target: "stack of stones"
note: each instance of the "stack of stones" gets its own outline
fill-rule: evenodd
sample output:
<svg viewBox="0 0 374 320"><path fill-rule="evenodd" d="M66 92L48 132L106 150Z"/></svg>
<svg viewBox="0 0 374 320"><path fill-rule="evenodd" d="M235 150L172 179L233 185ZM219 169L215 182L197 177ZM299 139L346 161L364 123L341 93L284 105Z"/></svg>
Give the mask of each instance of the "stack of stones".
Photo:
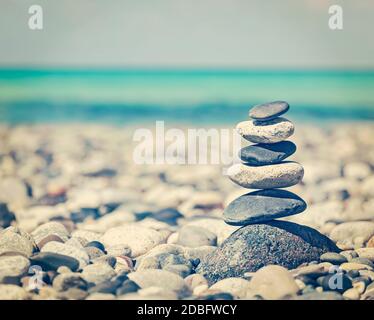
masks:
<svg viewBox="0 0 374 320"><path fill-rule="evenodd" d="M251 120L240 122L237 126L238 133L246 140L255 143L240 150L239 155L243 163L233 165L227 172L232 181L245 188L260 190L243 195L231 202L224 212L224 221L231 225L244 225L268 222L277 218L293 215L303 212L306 208L306 203L298 196L288 191L280 189L292 186L298 183L302 180L304 172L303 168L299 163L291 161L284 161L296 151L296 145L289 141L284 141L294 133L294 126L292 122L280 116L290 110L287 102L278 101L259 105L252 108L249 113Z"/></svg>
<svg viewBox="0 0 374 320"><path fill-rule="evenodd" d="M294 133L294 125L288 120L279 116L288 111L289 105L285 102L273 102L268 104L258 105L251 109L249 114L252 120L239 123L237 129L243 138L256 144L240 149L240 157L243 163L233 165L228 171L230 179L242 187L260 190L245 194L236 199L228 205L224 212L224 221L231 225L242 226L227 238L216 250L203 258L197 268L197 272L204 275L210 284L226 278L237 277L246 277L246 273L255 272L266 265L278 265L291 270L303 264L318 260L321 255L327 252L337 252L338 248L332 241L312 228L294 223L275 219L300 213L306 209L306 203L298 196L281 188L289 187L300 182L303 176L303 167L295 162L285 160L296 151L296 147L291 141L284 141Z"/></svg>

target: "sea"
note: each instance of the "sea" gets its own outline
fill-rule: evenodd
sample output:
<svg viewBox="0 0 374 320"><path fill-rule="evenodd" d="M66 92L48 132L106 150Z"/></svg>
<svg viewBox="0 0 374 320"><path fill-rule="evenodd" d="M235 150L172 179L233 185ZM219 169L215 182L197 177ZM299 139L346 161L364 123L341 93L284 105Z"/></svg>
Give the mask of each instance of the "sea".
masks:
<svg viewBox="0 0 374 320"><path fill-rule="evenodd" d="M7 69L0 69L0 122L9 125L43 123L103 123L121 125L151 122L159 120L189 124L220 124L233 123L246 119L250 106L270 101L283 100L290 104L289 116L300 121L315 123L374 121L374 71L354 70L266 70L164 69Z"/></svg>

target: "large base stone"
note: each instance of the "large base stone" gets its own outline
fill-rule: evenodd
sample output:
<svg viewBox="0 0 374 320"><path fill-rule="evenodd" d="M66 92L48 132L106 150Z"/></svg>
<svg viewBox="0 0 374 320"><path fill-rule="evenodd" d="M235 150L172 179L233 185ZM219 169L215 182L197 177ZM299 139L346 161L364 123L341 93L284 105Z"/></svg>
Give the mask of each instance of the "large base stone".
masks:
<svg viewBox="0 0 374 320"><path fill-rule="evenodd" d="M245 272L254 272L267 265L279 265L289 269L297 268L302 263L314 261L319 259L320 255L327 252L338 252L339 250L331 240L317 231L311 228L293 223L284 221L272 221L266 224L247 225L234 232L230 237L225 240L219 248L205 257L198 266L196 272L204 275L211 284L228 277L243 277Z"/></svg>

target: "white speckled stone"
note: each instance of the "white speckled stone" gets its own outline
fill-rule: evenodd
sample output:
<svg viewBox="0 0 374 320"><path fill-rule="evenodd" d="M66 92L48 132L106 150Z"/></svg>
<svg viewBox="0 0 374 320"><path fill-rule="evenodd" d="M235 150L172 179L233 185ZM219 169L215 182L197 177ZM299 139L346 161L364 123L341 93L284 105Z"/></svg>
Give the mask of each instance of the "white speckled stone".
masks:
<svg viewBox="0 0 374 320"><path fill-rule="evenodd" d="M245 139L254 143L276 143L285 140L289 137L294 133L294 126L292 122L284 118L279 117L272 120L266 121L259 121L253 120L240 122L236 127L237 132Z"/></svg>
<svg viewBox="0 0 374 320"><path fill-rule="evenodd" d="M303 178L304 170L300 164L296 162L282 162L284 163L262 166L250 166L243 164L235 164L228 169L227 174L232 181L245 188L262 189L283 188L292 186L300 182Z"/></svg>

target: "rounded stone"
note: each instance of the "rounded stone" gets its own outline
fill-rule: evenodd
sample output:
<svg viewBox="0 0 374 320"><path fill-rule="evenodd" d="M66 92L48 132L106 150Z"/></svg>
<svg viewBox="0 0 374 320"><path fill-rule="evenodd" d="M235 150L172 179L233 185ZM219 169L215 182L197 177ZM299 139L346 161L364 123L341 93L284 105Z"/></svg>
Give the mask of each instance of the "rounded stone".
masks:
<svg viewBox="0 0 374 320"><path fill-rule="evenodd" d="M250 109L249 113L249 117L259 121L263 121L270 120L281 115L285 113L289 110L289 105L287 102L283 101L276 101L267 103L257 105Z"/></svg>
<svg viewBox="0 0 374 320"><path fill-rule="evenodd" d="M239 122L236 128L237 132L245 139L251 142L256 143L264 143L268 144L280 142L290 137L294 132L294 126L292 122L282 117L267 121L255 121L257 120Z"/></svg>
<svg viewBox="0 0 374 320"><path fill-rule="evenodd" d="M335 252L328 252L321 255L320 260L323 262L329 262L335 265L339 265L343 263L348 262L347 258L343 255Z"/></svg>
<svg viewBox="0 0 374 320"><path fill-rule="evenodd" d="M262 190L249 193L241 196L229 204L224 211L223 217L226 223L233 225L243 225L255 223L260 223L272 220L278 218L297 214L304 211L306 208L306 203L298 196L288 191L273 189L268 190Z"/></svg>
<svg viewBox="0 0 374 320"><path fill-rule="evenodd" d="M254 165L263 165L274 164L279 163L293 154L296 150L296 145L289 141L282 141L277 143L271 144L258 144L252 145L242 148L239 152L239 158L247 164Z"/></svg>
<svg viewBox="0 0 374 320"><path fill-rule="evenodd" d="M188 287L183 280L183 278L172 272L156 269L149 269L145 270L133 272L128 275L129 279L135 282L142 289L150 287L159 287L176 292L182 296L190 291L189 290Z"/></svg>
<svg viewBox="0 0 374 320"><path fill-rule="evenodd" d="M213 233L206 229L200 227L194 226L184 226L179 230L179 234L177 244L187 247L213 246L217 244L217 236Z"/></svg>
<svg viewBox="0 0 374 320"><path fill-rule="evenodd" d="M97 241L91 241L84 246L86 247L94 247L99 249L104 252L105 252L105 248L103 244L101 242Z"/></svg>
<svg viewBox="0 0 374 320"><path fill-rule="evenodd" d="M39 227L34 230L31 234L33 237L36 243L38 243L48 236L52 235L56 235L57 236L65 242L69 239L69 233L68 231L62 223L52 221L39 226Z"/></svg>
<svg viewBox="0 0 374 320"><path fill-rule="evenodd" d="M29 294L25 289L15 285L9 284L0 284L0 300L24 300L29 299L30 295Z"/></svg>
<svg viewBox="0 0 374 320"><path fill-rule="evenodd" d="M131 257L136 257L144 254L157 245L165 241L163 237L162 237L161 233L155 230L149 228L141 227L133 225L123 225L125 226L115 227L107 230L105 234L101 237L101 241L109 251L109 247L118 245L122 245L126 246L131 249Z"/></svg>
<svg viewBox="0 0 374 320"><path fill-rule="evenodd" d="M27 274L30 264L29 260L25 257L21 255L5 255L0 257L0 283L17 284L20 278L26 274Z"/></svg>
<svg viewBox="0 0 374 320"><path fill-rule="evenodd" d="M0 254L8 252L17 252L28 257L31 256L34 250L34 243L31 238L30 235L24 232L17 228L10 227L0 232Z"/></svg>
<svg viewBox="0 0 374 320"><path fill-rule="evenodd" d="M106 264L91 264L83 268L81 275L83 279L87 281L87 283L91 284L92 283L96 285L104 282L108 281L113 278L116 274L113 268Z"/></svg>
<svg viewBox="0 0 374 320"><path fill-rule="evenodd" d="M197 267L196 272L202 274L210 283L214 283L222 279L230 277L244 277L245 272L254 272L267 265L279 265L289 269L293 269L304 263L307 263L318 260L323 253L330 252L336 252L339 250L332 241L312 228L285 221L273 221L265 224L261 224L249 225L241 228L234 233L227 239L223 243L219 248L204 258Z"/></svg>
<svg viewBox="0 0 374 320"><path fill-rule="evenodd" d="M9 210L6 203L0 203L0 227L6 228L10 226L12 222L12 221L16 220L15 215L11 212Z"/></svg>
<svg viewBox="0 0 374 320"><path fill-rule="evenodd" d="M299 290L299 288L291 274L283 267L276 265L269 265L262 268L256 272L252 278L249 283L249 288L252 295L258 295L265 299L269 300L282 299L290 297L296 295Z"/></svg>
<svg viewBox="0 0 374 320"><path fill-rule="evenodd" d="M298 162L281 162L283 163L263 166L251 166L244 164L235 164L228 169L227 173L230 179L237 184L245 188L260 189L268 189L289 187L297 184L302 180L304 173L303 167Z"/></svg>

